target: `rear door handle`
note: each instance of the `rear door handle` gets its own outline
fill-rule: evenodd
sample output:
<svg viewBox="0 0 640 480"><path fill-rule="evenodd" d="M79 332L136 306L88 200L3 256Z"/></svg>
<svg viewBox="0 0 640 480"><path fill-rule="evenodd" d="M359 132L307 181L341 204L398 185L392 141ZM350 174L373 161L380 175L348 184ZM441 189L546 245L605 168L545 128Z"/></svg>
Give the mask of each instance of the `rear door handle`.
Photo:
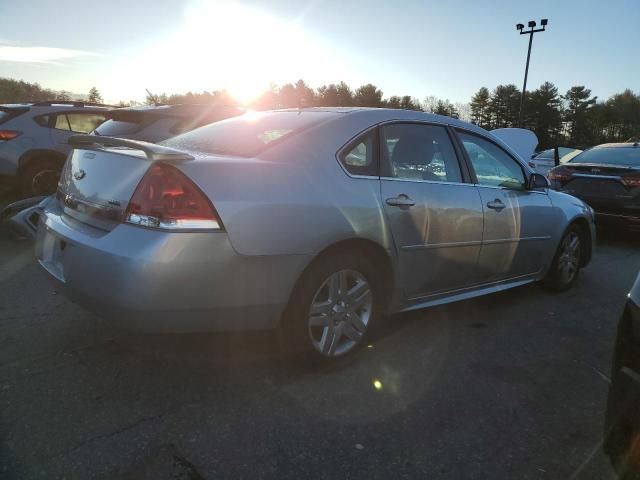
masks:
<svg viewBox="0 0 640 480"><path fill-rule="evenodd" d="M409 207L414 206L416 202L406 195L405 194L401 194L396 197L386 198L386 204L390 206L395 206L408 208Z"/></svg>
<svg viewBox="0 0 640 480"><path fill-rule="evenodd" d="M499 211L503 210L506 206L500 199L496 198L495 200L487 203L487 207L491 209L493 209L499 212Z"/></svg>

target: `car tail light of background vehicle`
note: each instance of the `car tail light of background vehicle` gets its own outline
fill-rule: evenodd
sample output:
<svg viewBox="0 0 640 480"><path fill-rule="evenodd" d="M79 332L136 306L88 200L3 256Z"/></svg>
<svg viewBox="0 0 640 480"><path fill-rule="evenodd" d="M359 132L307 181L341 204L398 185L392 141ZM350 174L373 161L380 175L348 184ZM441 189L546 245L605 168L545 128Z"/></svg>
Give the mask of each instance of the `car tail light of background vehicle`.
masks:
<svg viewBox="0 0 640 480"><path fill-rule="evenodd" d="M221 223L217 213L207 197L190 179L176 168L167 164L154 164L145 174L138 185L129 203L125 216L125 222L132 224L147 227L170 230L221 229Z"/></svg>
<svg viewBox="0 0 640 480"><path fill-rule="evenodd" d="M21 131L7 130L6 130L0 130L0 142L11 140L23 134Z"/></svg>
<svg viewBox="0 0 640 480"><path fill-rule="evenodd" d="M561 166L553 169L549 171L548 176L549 180L553 182L557 182L563 184L567 182L572 176L572 171L565 167Z"/></svg>
<svg viewBox="0 0 640 480"><path fill-rule="evenodd" d="M621 181L626 187L630 187L634 188L636 187L640 187L640 172L634 172L629 174L621 176Z"/></svg>

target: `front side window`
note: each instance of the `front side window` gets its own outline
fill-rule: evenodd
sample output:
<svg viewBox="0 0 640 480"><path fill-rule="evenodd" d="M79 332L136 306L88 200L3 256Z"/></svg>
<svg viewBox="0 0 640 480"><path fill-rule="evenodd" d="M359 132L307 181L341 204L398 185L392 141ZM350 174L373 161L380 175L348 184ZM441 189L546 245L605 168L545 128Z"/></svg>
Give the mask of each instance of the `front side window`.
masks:
<svg viewBox="0 0 640 480"><path fill-rule="evenodd" d="M377 175L377 163L375 159L375 155L376 135L374 130L366 134L349 145L340 157L340 161L348 172L355 175Z"/></svg>
<svg viewBox="0 0 640 480"><path fill-rule="evenodd" d="M476 174L477 180L479 185L494 186L518 189L523 189L525 185L525 177L522 168L518 162L510 156L503 150L493 143L478 136L462 132L458 132L459 136L468 155L472 166Z"/></svg>
<svg viewBox="0 0 640 480"><path fill-rule="evenodd" d="M392 177L403 179L448 182L462 182L461 173L458 161L449 137L444 127L418 124L394 124L382 126L382 148L387 159Z"/></svg>

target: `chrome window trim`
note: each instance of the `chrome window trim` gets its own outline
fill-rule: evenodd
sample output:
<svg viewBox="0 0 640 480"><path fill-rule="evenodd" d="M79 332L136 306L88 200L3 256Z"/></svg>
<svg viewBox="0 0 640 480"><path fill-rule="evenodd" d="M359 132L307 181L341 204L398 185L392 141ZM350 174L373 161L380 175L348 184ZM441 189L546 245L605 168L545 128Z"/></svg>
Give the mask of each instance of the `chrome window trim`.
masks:
<svg viewBox="0 0 640 480"><path fill-rule="evenodd" d="M476 185L472 183L458 182L438 181L432 180L410 179L394 177L383 176L377 177L381 180L392 181L406 182L421 183L436 184L449 185L468 186L472 187Z"/></svg>
<svg viewBox="0 0 640 480"><path fill-rule="evenodd" d="M588 178L600 179L615 180L620 180L623 178L620 176L600 175L592 174L577 173L573 173L572 175L573 177Z"/></svg>
<svg viewBox="0 0 640 480"><path fill-rule="evenodd" d="M544 241L552 239L550 235L545 235L541 236L533 236L517 238L504 238L491 240L456 242L429 244L424 244L406 245L401 247L401 250L410 251L417 250L441 248L449 248L488 245L508 243L516 243L524 241Z"/></svg>
<svg viewBox="0 0 640 480"><path fill-rule="evenodd" d="M544 195L548 195L548 188L541 190L531 190L526 188L520 189L506 187L498 186L486 185L477 183L473 183L474 186L481 188L495 189L499 190L508 191L522 192L540 194Z"/></svg>

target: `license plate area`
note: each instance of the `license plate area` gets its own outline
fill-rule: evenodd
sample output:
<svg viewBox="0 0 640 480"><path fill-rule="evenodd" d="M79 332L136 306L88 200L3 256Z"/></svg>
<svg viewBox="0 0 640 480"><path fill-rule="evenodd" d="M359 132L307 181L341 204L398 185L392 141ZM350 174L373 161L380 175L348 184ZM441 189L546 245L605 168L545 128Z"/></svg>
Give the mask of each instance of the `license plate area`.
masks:
<svg viewBox="0 0 640 480"><path fill-rule="evenodd" d="M62 282L65 282L64 275L63 258L65 250L67 246L67 242L56 235L47 228L44 235L39 263L52 275Z"/></svg>

